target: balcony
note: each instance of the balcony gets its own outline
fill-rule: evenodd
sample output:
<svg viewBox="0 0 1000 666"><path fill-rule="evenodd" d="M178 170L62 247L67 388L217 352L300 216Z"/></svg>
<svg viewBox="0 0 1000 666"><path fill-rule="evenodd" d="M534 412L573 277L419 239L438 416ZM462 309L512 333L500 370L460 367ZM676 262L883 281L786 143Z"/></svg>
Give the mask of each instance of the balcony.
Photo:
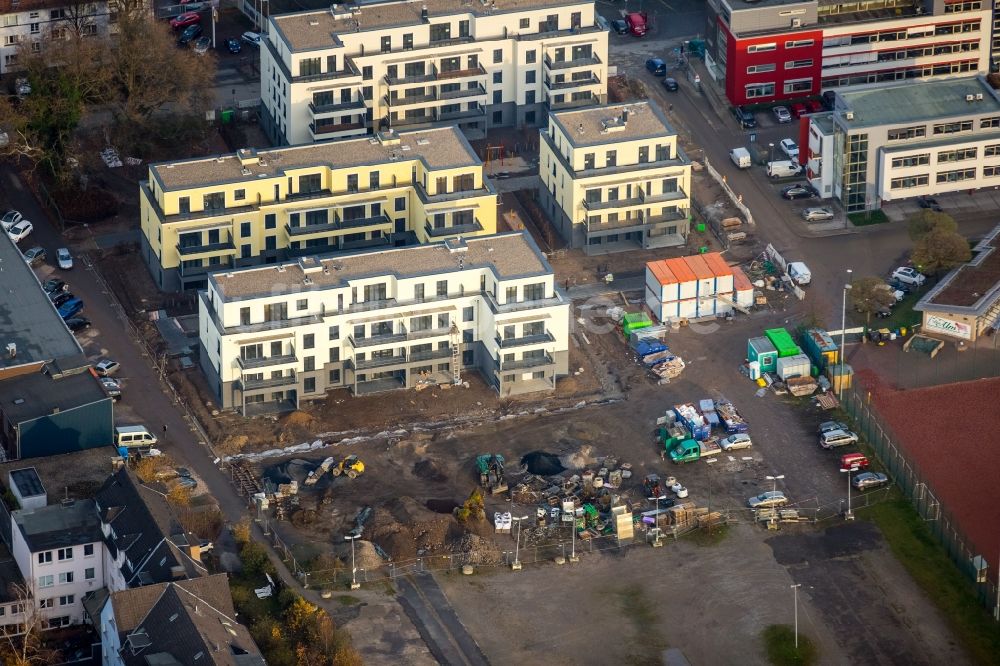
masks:
<svg viewBox="0 0 1000 666"><path fill-rule="evenodd" d="M600 104L600 99L597 95L590 93L585 97L573 100L573 99L557 102L552 100L550 95L550 99L546 101L547 108L554 111L579 108Z"/></svg>
<svg viewBox="0 0 1000 666"><path fill-rule="evenodd" d="M393 225L393 221L384 213L379 215L370 217L350 219L338 219L337 223L341 229L347 230L351 230L375 226L389 226Z"/></svg>
<svg viewBox="0 0 1000 666"><path fill-rule="evenodd" d="M510 348L540 344L550 343L555 341L554 336L547 331L542 334L531 335L519 337L503 338L499 335L496 336L496 343L501 348Z"/></svg>
<svg viewBox="0 0 1000 666"><path fill-rule="evenodd" d="M465 88L457 90L442 92L438 92L438 99L445 100L459 99L469 97L485 97L486 91L484 87L479 83L475 88Z"/></svg>
<svg viewBox="0 0 1000 666"><path fill-rule="evenodd" d="M237 363L242 370L249 370L273 366L286 365L297 363L297 355L291 354L289 355L284 355L261 357L249 359L245 359L241 357L237 357Z"/></svg>
<svg viewBox="0 0 1000 666"><path fill-rule="evenodd" d="M329 114L343 113L349 111L362 111L366 108L364 101L359 98L350 102L318 105L312 102L309 103L308 107L313 117Z"/></svg>
<svg viewBox="0 0 1000 666"><path fill-rule="evenodd" d="M394 224L385 213L377 216L353 219L343 219L336 216L332 222L317 224L311 224L296 226L285 225L285 229L288 237L297 240L304 240L310 237L320 237L338 232L376 226L388 226Z"/></svg>
<svg viewBox="0 0 1000 666"><path fill-rule="evenodd" d="M678 190L658 193L647 193L641 190L639 193L643 202L648 203L658 203L683 200L687 199L689 195L681 188L676 189Z"/></svg>
<svg viewBox="0 0 1000 666"><path fill-rule="evenodd" d="M565 37L602 32L604 29L595 23L589 26L578 26L567 29L544 29L540 28L538 33L521 33L513 36L519 41L533 41L543 39L551 39L561 37Z"/></svg>
<svg viewBox="0 0 1000 666"><path fill-rule="evenodd" d="M236 384L239 389L245 391L255 391L287 386L294 386L297 382L297 375L294 372L280 377L271 377L259 379L255 378L241 378L236 380Z"/></svg>
<svg viewBox="0 0 1000 666"><path fill-rule="evenodd" d="M688 218L685 212L678 211L657 216L643 217L636 217L611 221L593 222L587 221L587 233L592 234L609 231L620 232L626 230L634 230L649 229L660 224L671 224Z"/></svg>
<svg viewBox="0 0 1000 666"><path fill-rule="evenodd" d="M505 314L527 310L563 305L569 303L562 298L561 294L557 291L553 297L539 299L519 301L503 304L498 303L494 294L488 291L484 293L486 301L494 315Z"/></svg>
<svg viewBox="0 0 1000 666"><path fill-rule="evenodd" d="M606 201L590 201L584 200L582 203L584 209L590 211L594 211L625 208L643 205L644 201L642 197L637 195L626 199L618 199Z"/></svg>
<svg viewBox="0 0 1000 666"><path fill-rule="evenodd" d="M440 193L432 195L427 192L422 183L418 182L415 183L415 188L418 196L424 205L445 202L462 200L489 195L495 195L496 192L491 183L485 182L483 187L479 189L461 190L457 191Z"/></svg>
<svg viewBox="0 0 1000 666"><path fill-rule="evenodd" d="M380 334L362 338L357 338L353 336L349 336L347 341L353 348L363 348L385 344L402 342L408 340L408 335L404 324L399 324L396 332L389 334Z"/></svg>
<svg viewBox="0 0 1000 666"><path fill-rule="evenodd" d="M581 67L590 67L602 64L601 59L595 55L590 56L573 60L563 61L554 61L547 54L544 59L544 64L547 69L552 70L558 70L571 69Z"/></svg>
<svg viewBox="0 0 1000 666"><path fill-rule="evenodd" d="M375 368L383 368L388 366L405 364L408 362L406 354L400 354L389 356L383 356L361 360L349 361L346 362L357 370L363 370Z"/></svg>
<svg viewBox="0 0 1000 666"><path fill-rule="evenodd" d="M394 97L387 95L383 96L383 103L388 106L393 107L403 107L432 102L437 100L437 96L433 93L420 95L398 96Z"/></svg>
<svg viewBox="0 0 1000 666"><path fill-rule="evenodd" d="M234 255L238 252L231 239L224 242L208 243L182 246L178 244L177 251L183 260L190 260L222 254L230 255Z"/></svg>
<svg viewBox="0 0 1000 666"><path fill-rule="evenodd" d="M214 264L195 266L185 266L183 261L178 265L179 273L182 278L186 278L206 275L211 273L228 270L232 267L232 260L227 261Z"/></svg>
<svg viewBox="0 0 1000 666"><path fill-rule="evenodd" d="M473 118L481 118L485 116L485 107L477 107L472 109L444 112L437 113L439 121L462 120Z"/></svg>
<svg viewBox="0 0 1000 666"><path fill-rule="evenodd" d="M285 229L288 236L297 240L302 240L310 236L320 236L334 232L339 231L339 225L335 222L323 224L310 224L294 227L286 224Z"/></svg>
<svg viewBox="0 0 1000 666"><path fill-rule="evenodd" d="M441 71L437 72L436 80L441 81L452 81L462 79L480 77L486 75L486 71L480 64L479 66L459 70Z"/></svg>
<svg viewBox="0 0 1000 666"><path fill-rule="evenodd" d="M439 359L444 359L451 358L453 349L449 348L426 351L414 352L409 355L410 362L418 362Z"/></svg>
<svg viewBox="0 0 1000 666"><path fill-rule="evenodd" d="M545 86L551 90L562 90L586 87L586 86L599 85L600 81L596 75L592 75L585 79L568 80L558 82L554 81L548 77L545 78Z"/></svg>
<svg viewBox="0 0 1000 666"><path fill-rule="evenodd" d="M290 71L282 56L276 50L274 46L268 38L261 39L261 47L269 50L272 61L277 64L285 80L289 81L293 84L335 80L341 78L360 77L361 73L350 59L345 61L345 69L329 72L315 74L292 76Z"/></svg>
<svg viewBox="0 0 1000 666"><path fill-rule="evenodd" d="M216 326L220 328L223 335L228 335L252 333L256 333L283 329L322 323L323 319L318 315L308 315L304 316L249 324L244 324L225 327L219 326L217 319Z"/></svg>
<svg viewBox="0 0 1000 666"><path fill-rule="evenodd" d="M442 238L455 235L476 233L484 230L482 225L477 218L472 223L462 224L439 228L434 228L429 222L425 224L425 233L432 238Z"/></svg>
<svg viewBox="0 0 1000 666"><path fill-rule="evenodd" d="M353 122L330 125L319 125L310 122L309 129L314 140L318 140L331 139L366 132L366 126L364 122Z"/></svg>
<svg viewBox="0 0 1000 666"><path fill-rule="evenodd" d="M544 355L519 360L499 362L495 363L498 372L504 372L537 368L552 365L554 364L554 360L550 354L546 353Z"/></svg>

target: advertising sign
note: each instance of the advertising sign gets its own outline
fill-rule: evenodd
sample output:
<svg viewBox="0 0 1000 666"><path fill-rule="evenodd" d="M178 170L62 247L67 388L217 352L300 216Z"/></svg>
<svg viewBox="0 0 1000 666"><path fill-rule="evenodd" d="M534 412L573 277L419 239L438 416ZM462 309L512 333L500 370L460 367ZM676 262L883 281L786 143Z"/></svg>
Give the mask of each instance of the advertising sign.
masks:
<svg viewBox="0 0 1000 666"><path fill-rule="evenodd" d="M969 325L937 316L931 315L926 317L924 327L925 330L931 331L965 339L971 340L972 336L972 330Z"/></svg>

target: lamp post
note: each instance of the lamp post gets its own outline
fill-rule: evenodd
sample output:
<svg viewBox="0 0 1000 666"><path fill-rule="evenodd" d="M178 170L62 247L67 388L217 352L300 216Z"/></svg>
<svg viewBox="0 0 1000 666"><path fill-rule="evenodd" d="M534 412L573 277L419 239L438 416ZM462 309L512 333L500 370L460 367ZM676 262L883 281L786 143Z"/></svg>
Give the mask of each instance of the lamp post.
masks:
<svg viewBox="0 0 1000 666"><path fill-rule="evenodd" d="M854 516L852 510L851 497L852 477L852 473L859 469L858 465L854 464L846 468L841 468L840 471L847 474L847 485L848 489L847 502L847 510L844 515L845 520L854 520Z"/></svg>
<svg viewBox="0 0 1000 666"><path fill-rule="evenodd" d="M771 475L765 476L766 480L771 480L773 483L772 491L776 493L776 484L777 480L781 480L785 478L783 474L781 475Z"/></svg>
<svg viewBox="0 0 1000 666"><path fill-rule="evenodd" d="M797 594L798 590L801 586L801 584L793 584L789 586L793 589L794 620L794 641L795 649L798 650L798 638L799 634L798 627L797 602Z"/></svg>
<svg viewBox="0 0 1000 666"><path fill-rule="evenodd" d="M575 537L577 525L576 522L576 510L575 506L572 512L571 533L571 554L568 562L575 563L579 561L579 559L575 552Z"/></svg>
<svg viewBox="0 0 1000 666"><path fill-rule="evenodd" d="M359 535L345 535L345 540L349 541L351 545L352 565L352 581L350 587L351 590L359 589L360 585L356 579L355 550L354 541L360 537L360 533Z"/></svg>
<svg viewBox="0 0 1000 666"><path fill-rule="evenodd" d="M772 142L769 142L768 147L769 145L769 154L770 158L769 161L772 162L774 161L774 145L776 145Z"/></svg>
<svg viewBox="0 0 1000 666"><path fill-rule="evenodd" d="M662 494L655 497L649 497L648 500L655 501L656 511L654 518L655 538L653 545L655 547L659 547L662 545L659 528L659 503L667 498L665 494Z"/></svg>
<svg viewBox="0 0 1000 666"><path fill-rule="evenodd" d="M519 537L521 529L521 522L529 517L525 515L520 517L513 517L512 520L517 522L516 542L514 562L511 565L511 569L515 571L521 570L522 566L519 560Z"/></svg>
<svg viewBox="0 0 1000 666"><path fill-rule="evenodd" d="M852 288L849 281L852 273L852 269L847 269L848 282L844 285L842 299L842 318L841 335L840 358L840 370L837 387L838 401L842 400L842 396L844 381L844 368L846 352L845 348L846 330L846 304L847 292Z"/></svg>

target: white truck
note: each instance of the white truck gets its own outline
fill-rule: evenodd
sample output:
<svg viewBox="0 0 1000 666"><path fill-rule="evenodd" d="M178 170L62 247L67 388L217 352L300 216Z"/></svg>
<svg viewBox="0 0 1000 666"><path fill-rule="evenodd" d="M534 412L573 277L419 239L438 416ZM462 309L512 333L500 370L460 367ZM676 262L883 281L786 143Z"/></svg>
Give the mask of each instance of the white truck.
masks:
<svg viewBox="0 0 1000 666"><path fill-rule="evenodd" d="M729 154L731 159L736 166L741 169L749 169L752 165L752 159L748 149L741 147L731 149Z"/></svg>

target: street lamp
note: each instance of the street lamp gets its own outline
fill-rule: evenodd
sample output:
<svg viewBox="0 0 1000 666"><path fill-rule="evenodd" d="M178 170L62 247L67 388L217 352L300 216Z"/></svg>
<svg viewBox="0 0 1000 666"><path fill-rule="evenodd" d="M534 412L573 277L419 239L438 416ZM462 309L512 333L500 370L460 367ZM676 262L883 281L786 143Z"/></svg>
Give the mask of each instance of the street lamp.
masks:
<svg viewBox="0 0 1000 666"><path fill-rule="evenodd" d="M770 162L774 162L774 145L776 145L772 142L769 142L768 147L769 145Z"/></svg>
<svg viewBox="0 0 1000 666"><path fill-rule="evenodd" d="M801 584L793 584L789 586L793 589L794 619L794 641L795 649L798 650L798 639L799 635L798 626L797 603L797 594L798 590L801 586Z"/></svg>
<svg viewBox="0 0 1000 666"><path fill-rule="evenodd" d="M842 318L841 335L840 358L840 368L839 379L837 387L838 401L842 400L842 394L844 382L844 368L846 352L845 348L846 328L846 303L847 293L852 287L849 281L852 273L852 269L847 269L848 282L844 285L842 303Z"/></svg>
<svg viewBox="0 0 1000 666"><path fill-rule="evenodd" d="M776 484L777 480L781 480L786 477L783 475L765 476L766 480L771 480L773 483L773 489L772 487L773 492L776 492Z"/></svg>
<svg viewBox="0 0 1000 666"><path fill-rule="evenodd" d="M648 501L655 501L656 511L654 518L655 539L653 543L653 547L659 547L662 545L659 528L659 505L660 501L667 499L666 494L662 494L655 497L649 497Z"/></svg>
<svg viewBox="0 0 1000 666"><path fill-rule="evenodd" d="M846 468L841 468L840 471L847 474L848 487L847 506L847 510L844 516L845 520L854 520L854 517L851 506L851 500L852 472L858 471L859 467L856 463Z"/></svg>
<svg viewBox="0 0 1000 666"><path fill-rule="evenodd" d="M571 514L572 518L571 527L571 554L568 562L575 563L579 561L579 559L575 553L575 537L577 525L576 511L575 506Z"/></svg>
<svg viewBox="0 0 1000 666"><path fill-rule="evenodd" d="M344 539L351 543L352 567L352 581L350 587L351 590L359 589L360 585L356 579L355 550L354 541L362 536L359 534L357 535L345 535Z"/></svg>
<svg viewBox="0 0 1000 666"><path fill-rule="evenodd" d="M521 570L522 566L519 560L519 537L521 529L521 522L529 517L528 514L520 517L513 517L512 520L517 522L516 542L514 563L512 563L511 568L513 571Z"/></svg>

